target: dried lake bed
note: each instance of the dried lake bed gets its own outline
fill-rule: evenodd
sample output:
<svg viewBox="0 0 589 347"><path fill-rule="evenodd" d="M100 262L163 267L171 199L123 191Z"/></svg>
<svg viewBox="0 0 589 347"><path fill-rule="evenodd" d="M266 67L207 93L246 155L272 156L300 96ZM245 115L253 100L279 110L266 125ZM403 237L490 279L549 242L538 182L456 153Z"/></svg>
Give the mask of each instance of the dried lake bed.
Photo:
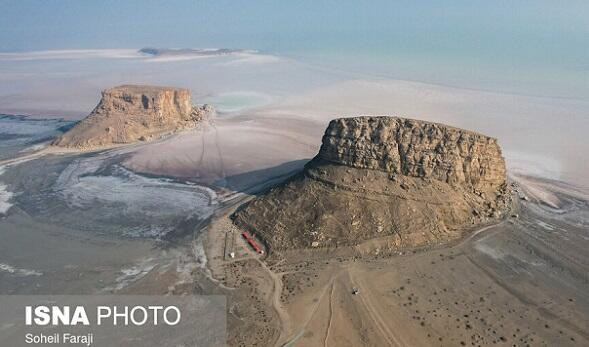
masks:
<svg viewBox="0 0 589 347"><path fill-rule="evenodd" d="M67 293L92 293L119 290L150 272L166 266L177 266L177 258L185 254L183 250L171 250L170 243L187 237L189 248L198 224L210 217L216 203L216 194L212 189L189 182L137 174L121 166L120 162L124 156L116 150L79 154L36 155L51 137L60 132L61 122L53 120L34 120L32 126L25 118L8 118L12 126L3 128L1 154L4 159L0 167L0 294Z"/></svg>

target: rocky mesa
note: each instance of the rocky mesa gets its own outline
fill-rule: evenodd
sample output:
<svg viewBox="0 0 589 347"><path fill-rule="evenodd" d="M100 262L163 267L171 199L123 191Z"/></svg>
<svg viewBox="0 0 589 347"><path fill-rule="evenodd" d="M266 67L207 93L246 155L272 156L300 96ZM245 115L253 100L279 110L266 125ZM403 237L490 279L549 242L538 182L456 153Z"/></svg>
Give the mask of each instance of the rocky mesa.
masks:
<svg viewBox="0 0 589 347"><path fill-rule="evenodd" d="M390 250L439 244L459 237L467 230L505 215L511 200L506 181L505 163L496 139L477 133L440 124L403 118L380 116L365 116L332 120L323 136L321 150L306 166L303 172L284 184L271 190L252 201L233 216L236 224L260 236L272 252L295 249L369 245L382 250Z"/></svg>
<svg viewBox="0 0 589 347"><path fill-rule="evenodd" d="M211 106L192 106L190 90L185 89L166 87L139 85L122 85L102 91L102 99L93 111L84 119L52 143L57 146L77 148L89 148L106 146L146 140L168 133L187 128L193 127L214 111Z"/></svg>

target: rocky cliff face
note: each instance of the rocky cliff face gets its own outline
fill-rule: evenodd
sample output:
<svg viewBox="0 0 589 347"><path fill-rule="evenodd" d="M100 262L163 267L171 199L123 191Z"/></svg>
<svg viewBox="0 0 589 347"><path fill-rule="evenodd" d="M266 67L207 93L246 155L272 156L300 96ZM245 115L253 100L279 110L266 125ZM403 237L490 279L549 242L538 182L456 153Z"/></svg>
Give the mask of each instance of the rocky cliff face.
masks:
<svg viewBox="0 0 589 347"><path fill-rule="evenodd" d="M467 230L504 215L508 208L511 196L507 190L504 160L496 140L480 134L435 123L391 117L358 117L332 120L325 133L322 146L317 156L307 164L302 174L256 199L233 216L236 224L257 234L276 252L301 248L329 248L341 246L363 247L368 244L381 250L395 250L401 248L439 244L461 236Z"/></svg>
<svg viewBox="0 0 589 347"><path fill-rule="evenodd" d="M137 113L141 113L152 116L155 119L178 118L184 118L190 113L192 105L191 100L190 91L187 89L147 86L125 85L105 90L102 93L102 98L95 111L107 113L112 112Z"/></svg>
<svg viewBox="0 0 589 347"><path fill-rule="evenodd" d="M70 130L54 141L54 145L66 147L87 148L104 146L121 143L129 143L141 140L145 140L162 134L194 126L213 110L210 106L193 107L189 90L165 87L130 85L123 85L103 91L101 100L92 113Z"/></svg>
<svg viewBox="0 0 589 347"><path fill-rule="evenodd" d="M496 139L469 131L434 123L393 117L359 117L337 119L330 122L323 138L323 143L318 157L331 162L358 168L377 170L408 176L435 179L452 184L464 184L480 189L495 189L505 183L505 164Z"/></svg>

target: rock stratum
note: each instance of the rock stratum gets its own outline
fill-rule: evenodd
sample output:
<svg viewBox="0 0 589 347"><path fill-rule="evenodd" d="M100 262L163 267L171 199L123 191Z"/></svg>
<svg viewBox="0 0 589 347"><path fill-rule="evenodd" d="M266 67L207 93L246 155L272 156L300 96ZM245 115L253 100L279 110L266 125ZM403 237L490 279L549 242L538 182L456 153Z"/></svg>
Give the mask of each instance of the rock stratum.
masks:
<svg viewBox="0 0 589 347"><path fill-rule="evenodd" d="M85 118L53 142L56 146L76 148L89 148L136 142L150 139L168 133L183 129L194 127L214 111L210 105L198 106L193 106L189 89L139 85L122 85L102 91L102 99L94 110Z"/></svg>
<svg viewBox="0 0 589 347"><path fill-rule="evenodd" d="M259 235L273 252L279 251L306 248L370 245L383 250L439 244L460 237L467 230L505 215L511 200L506 181L505 163L496 139L477 133L440 124L395 117L378 117L367 116L332 120L324 134L320 152L305 167L303 172L281 186L274 188L252 201L233 216L236 224Z"/></svg>

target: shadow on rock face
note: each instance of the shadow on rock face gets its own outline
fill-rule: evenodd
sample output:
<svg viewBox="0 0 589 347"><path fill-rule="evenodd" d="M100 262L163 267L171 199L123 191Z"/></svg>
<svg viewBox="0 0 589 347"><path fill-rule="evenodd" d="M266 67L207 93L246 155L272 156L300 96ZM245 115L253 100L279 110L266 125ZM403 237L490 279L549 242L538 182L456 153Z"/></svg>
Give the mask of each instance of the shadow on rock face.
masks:
<svg viewBox="0 0 589 347"><path fill-rule="evenodd" d="M226 188L238 192L256 195L260 195L272 187L283 182L294 175L301 172L305 166L309 161L308 159L304 159L286 162L276 166L229 176L223 179L220 179L212 183L216 186Z"/></svg>

